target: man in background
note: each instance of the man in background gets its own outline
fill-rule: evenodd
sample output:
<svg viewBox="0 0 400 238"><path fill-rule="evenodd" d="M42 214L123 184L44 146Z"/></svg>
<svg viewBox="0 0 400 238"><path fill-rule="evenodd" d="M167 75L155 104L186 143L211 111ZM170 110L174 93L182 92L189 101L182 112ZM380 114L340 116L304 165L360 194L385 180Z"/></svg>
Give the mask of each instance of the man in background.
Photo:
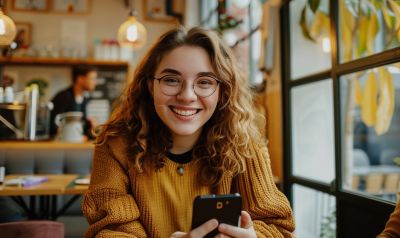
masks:
<svg viewBox="0 0 400 238"><path fill-rule="evenodd" d="M56 115L61 113L75 111L79 111L83 113L83 124L84 134L88 139L92 139L93 137L91 130L95 125L94 120L87 118L86 112L86 108L88 101L88 97L85 95L86 93L94 90L96 86L96 79L98 76L96 68L88 66L78 66L73 68L73 73L72 77L73 85L57 93L52 100L53 105L54 103L54 108L51 113L50 124L50 132L51 136L55 136L57 132L57 126L55 123L55 119Z"/></svg>

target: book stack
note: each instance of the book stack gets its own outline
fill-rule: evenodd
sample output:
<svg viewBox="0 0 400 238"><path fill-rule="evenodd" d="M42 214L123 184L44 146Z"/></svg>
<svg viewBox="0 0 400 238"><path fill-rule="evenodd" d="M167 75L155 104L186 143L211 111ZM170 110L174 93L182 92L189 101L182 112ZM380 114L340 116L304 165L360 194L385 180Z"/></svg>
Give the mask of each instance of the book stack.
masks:
<svg viewBox="0 0 400 238"><path fill-rule="evenodd" d="M48 178L44 176L22 176L20 177L6 180L4 183L7 186L18 186L27 187L35 185L48 181Z"/></svg>

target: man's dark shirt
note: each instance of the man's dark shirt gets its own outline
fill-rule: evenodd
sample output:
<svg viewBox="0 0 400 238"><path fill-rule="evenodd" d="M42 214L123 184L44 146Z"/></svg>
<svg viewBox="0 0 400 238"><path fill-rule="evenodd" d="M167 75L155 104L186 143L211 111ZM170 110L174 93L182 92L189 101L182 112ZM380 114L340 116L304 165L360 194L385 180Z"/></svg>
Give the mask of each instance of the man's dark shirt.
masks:
<svg viewBox="0 0 400 238"><path fill-rule="evenodd" d="M88 136L88 138L92 138L90 131L91 129L90 124L86 118L86 106L88 102L88 98L84 97L82 103L78 104L75 100L74 92L72 87L71 87L59 92L55 96L52 100L54 107L51 113L50 124L50 133L53 137L57 132L57 126L55 123L55 119L56 115L61 113L73 111L79 111L83 113L83 118L84 118L83 122L84 134Z"/></svg>

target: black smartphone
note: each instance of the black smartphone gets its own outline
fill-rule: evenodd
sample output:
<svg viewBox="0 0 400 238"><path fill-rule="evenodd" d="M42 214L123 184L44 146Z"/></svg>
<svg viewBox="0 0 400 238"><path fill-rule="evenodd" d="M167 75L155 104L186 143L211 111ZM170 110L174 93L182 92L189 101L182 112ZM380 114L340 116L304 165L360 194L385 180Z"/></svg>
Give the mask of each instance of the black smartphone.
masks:
<svg viewBox="0 0 400 238"><path fill-rule="evenodd" d="M236 193L237 194L215 195L205 195L197 196L194 201L193 206L192 225L192 229L196 228L209 220L214 218L218 220L219 223L223 223L228 224L235 226L239 226L240 217L242 208L242 200L240 194ZM209 238L216 236L218 233L217 228L211 232L204 237Z"/></svg>

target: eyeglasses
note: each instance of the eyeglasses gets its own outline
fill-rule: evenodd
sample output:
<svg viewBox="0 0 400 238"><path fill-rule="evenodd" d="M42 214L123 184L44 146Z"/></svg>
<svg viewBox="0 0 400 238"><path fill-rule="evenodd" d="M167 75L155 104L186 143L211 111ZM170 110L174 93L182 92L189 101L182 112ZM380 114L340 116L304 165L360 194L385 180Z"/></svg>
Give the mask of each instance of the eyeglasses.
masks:
<svg viewBox="0 0 400 238"><path fill-rule="evenodd" d="M200 76L194 80L193 85L193 89L196 95L200 97L207 97L212 95L217 89L220 82L219 80L213 77L209 76ZM168 96L174 96L180 93L183 87L183 80L181 76L175 75L166 75L158 78L153 78L159 81L161 92Z"/></svg>

